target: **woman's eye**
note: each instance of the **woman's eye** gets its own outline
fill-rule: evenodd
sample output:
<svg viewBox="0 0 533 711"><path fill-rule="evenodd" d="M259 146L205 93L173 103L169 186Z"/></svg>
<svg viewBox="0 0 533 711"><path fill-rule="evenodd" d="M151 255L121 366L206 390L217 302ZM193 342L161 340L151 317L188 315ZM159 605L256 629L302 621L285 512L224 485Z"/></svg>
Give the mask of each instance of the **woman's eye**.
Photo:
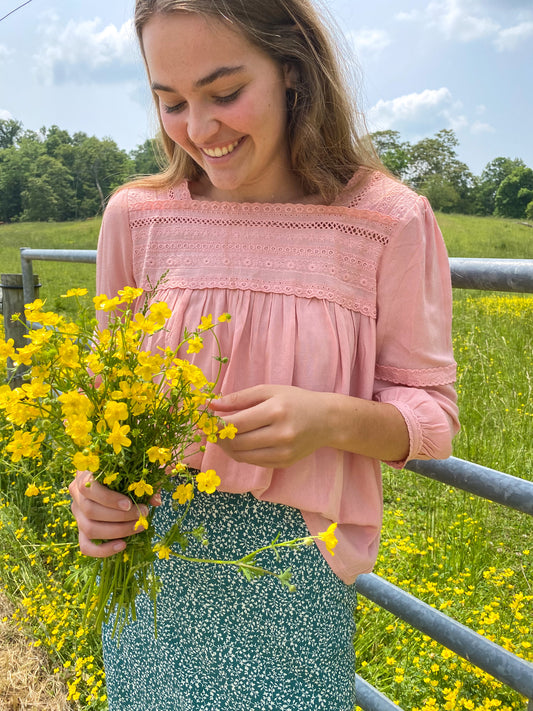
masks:
<svg viewBox="0 0 533 711"><path fill-rule="evenodd" d="M230 103L238 98L242 90L243 89L239 89L234 92L226 96L219 96L215 97L215 99L216 103L221 104L225 104Z"/></svg>
<svg viewBox="0 0 533 711"><path fill-rule="evenodd" d="M181 102L173 106L168 106L164 104L162 106L165 113L178 113L183 110L185 106L185 102Z"/></svg>

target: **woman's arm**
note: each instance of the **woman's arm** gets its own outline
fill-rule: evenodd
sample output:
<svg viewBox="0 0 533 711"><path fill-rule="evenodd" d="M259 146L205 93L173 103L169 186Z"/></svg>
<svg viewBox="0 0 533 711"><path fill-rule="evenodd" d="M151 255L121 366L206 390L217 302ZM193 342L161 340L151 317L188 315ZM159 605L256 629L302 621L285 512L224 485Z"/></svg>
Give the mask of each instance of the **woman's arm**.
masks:
<svg viewBox="0 0 533 711"><path fill-rule="evenodd" d="M296 387L279 385L262 385L246 389L226 396L211 403L211 409L233 423L239 432L233 440L222 440L218 443L232 459L264 467L287 467L321 447L331 447L379 459L404 460L409 451L409 434L404 417L394 405L370 401L341 394L316 392Z"/></svg>

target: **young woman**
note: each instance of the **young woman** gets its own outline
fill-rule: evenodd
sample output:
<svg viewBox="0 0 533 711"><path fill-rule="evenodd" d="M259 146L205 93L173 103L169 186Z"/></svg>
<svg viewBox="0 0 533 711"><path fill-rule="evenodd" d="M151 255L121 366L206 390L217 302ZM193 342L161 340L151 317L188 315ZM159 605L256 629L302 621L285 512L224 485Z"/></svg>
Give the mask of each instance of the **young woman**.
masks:
<svg viewBox="0 0 533 711"><path fill-rule="evenodd" d="M451 310L449 267L443 241L428 202L385 174L360 129L341 75L333 42L309 0L136 0L135 22L160 123L168 166L162 173L129 184L114 195L105 213L99 245L97 277L99 293L113 294L126 285L144 286L168 272L159 296L174 309L169 330L152 337L151 347L178 345L185 326L197 325L203 315L230 312L233 320L217 333L227 357L214 410L238 427L236 439L213 444L189 462L191 468L215 469L223 482L215 495L194 498L191 523L207 521L210 556L234 559L280 535L284 538L317 533L336 520L338 543L334 558L320 545L289 555L298 591L291 596L273 579L250 583L222 566L185 565L173 559L158 563L163 584L158 603L159 633L155 640L150 602L139 598L137 621L127 626L118 646L106 630L104 644L109 701L112 711L351 711L355 703L353 644L356 576L372 569L377 553L381 520L380 459L400 469L408 458L447 458L458 427L450 330ZM128 500L80 473L71 488L82 553L104 557L123 549L139 515ZM154 520L164 530L175 515L165 495ZM215 367L207 345L194 359L208 377Z"/></svg>

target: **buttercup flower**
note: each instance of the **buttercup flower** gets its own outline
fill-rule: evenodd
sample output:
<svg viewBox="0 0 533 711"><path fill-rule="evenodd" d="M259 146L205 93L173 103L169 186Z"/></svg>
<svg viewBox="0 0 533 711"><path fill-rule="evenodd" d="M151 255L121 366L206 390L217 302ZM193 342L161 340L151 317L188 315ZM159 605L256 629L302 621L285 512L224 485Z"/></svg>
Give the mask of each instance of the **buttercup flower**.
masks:
<svg viewBox="0 0 533 711"><path fill-rule="evenodd" d="M194 488L192 482L187 484L182 484L178 485L172 495L173 499L178 501L179 505L183 505L194 498Z"/></svg>
<svg viewBox="0 0 533 711"><path fill-rule="evenodd" d="M335 531L337 527L337 523L333 522L328 528L325 532L320 532L318 535L319 540L324 542L328 551L332 555L334 555L334 549L337 545L338 541L335 535Z"/></svg>
<svg viewBox="0 0 533 711"><path fill-rule="evenodd" d="M112 432L108 437L106 441L110 444L112 444L115 454L119 454L123 447L127 447L131 444L131 440L126 436L131 429L129 425L125 425L121 426L117 421L113 426Z"/></svg>
<svg viewBox="0 0 533 711"><path fill-rule="evenodd" d="M208 495L214 492L221 481L219 476L216 474L215 470L209 469L205 472L199 472L196 477L197 487L200 492L205 491Z"/></svg>
<svg viewBox="0 0 533 711"><path fill-rule="evenodd" d="M133 491L136 497L140 498L145 495L152 496L154 490L152 485L146 483L144 479L142 479L138 482L135 482L129 485L128 491Z"/></svg>
<svg viewBox="0 0 533 711"><path fill-rule="evenodd" d="M38 487L34 484L33 483L28 485L25 492L25 496L30 497L31 497L39 495L40 491Z"/></svg>

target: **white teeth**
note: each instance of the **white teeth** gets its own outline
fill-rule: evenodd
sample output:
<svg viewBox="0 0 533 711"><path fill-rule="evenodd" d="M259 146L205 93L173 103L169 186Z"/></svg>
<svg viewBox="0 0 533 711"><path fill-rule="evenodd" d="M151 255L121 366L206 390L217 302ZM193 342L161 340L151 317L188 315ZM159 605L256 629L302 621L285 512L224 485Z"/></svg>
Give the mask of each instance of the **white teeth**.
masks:
<svg viewBox="0 0 533 711"><path fill-rule="evenodd" d="M221 157L226 155L232 152L238 146L239 140L229 145L222 147L218 147L214 149L203 149L203 152L210 157Z"/></svg>

